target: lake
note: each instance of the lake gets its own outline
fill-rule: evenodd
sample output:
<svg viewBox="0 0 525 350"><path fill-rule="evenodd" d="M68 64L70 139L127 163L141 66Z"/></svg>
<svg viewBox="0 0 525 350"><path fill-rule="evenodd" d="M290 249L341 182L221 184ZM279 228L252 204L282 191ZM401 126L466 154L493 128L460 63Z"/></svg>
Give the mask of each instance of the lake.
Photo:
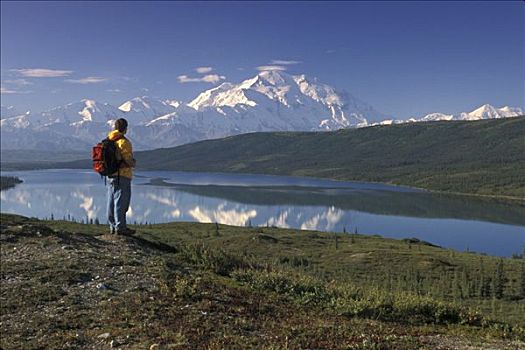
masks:
<svg viewBox="0 0 525 350"><path fill-rule="evenodd" d="M447 248L505 256L523 252L525 244L525 206L461 196L435 194L410 188L377 184L279 176L197 173L162 171L137 171L132 190L132 201L128 216L129 223L157 223L179 221L212 222L240 226L272 226L301 229L378 235L394 238L416 238ZM19 176L25 182L1 193L1 211L39 218L73 218L77 220L98 219L101 223L105 223L106 191L103 179L90 170L39 170L2 172L2 176Z"/></svg>

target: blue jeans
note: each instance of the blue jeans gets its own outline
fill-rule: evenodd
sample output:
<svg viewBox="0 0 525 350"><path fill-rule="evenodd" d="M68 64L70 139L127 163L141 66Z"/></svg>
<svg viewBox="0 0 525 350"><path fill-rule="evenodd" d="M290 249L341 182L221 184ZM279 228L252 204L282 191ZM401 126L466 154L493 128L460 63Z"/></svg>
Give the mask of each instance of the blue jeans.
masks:
<svg viewBox="0 0 525 350"><path fill-rule="evenodd" d="M122 176L119 178L109 178L108 189L108 201L107 205L108 221L111 231L118 231L127 229L126 220L126 213L129 209L131 194L131 179Z"/></svg>

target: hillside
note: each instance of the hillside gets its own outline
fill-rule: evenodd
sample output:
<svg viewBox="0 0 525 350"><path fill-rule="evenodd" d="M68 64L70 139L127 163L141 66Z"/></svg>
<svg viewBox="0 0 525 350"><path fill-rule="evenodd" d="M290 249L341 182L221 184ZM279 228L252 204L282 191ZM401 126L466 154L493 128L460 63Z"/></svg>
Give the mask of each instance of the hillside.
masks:
<svg viewBox="0 0 525 350"><path fill-rule="evenodd" d="M292 348L363 349L515 349L525 346L523 283L525 267L523 259L503 259L442 249L421 242L384 239L374 236L350 235L269 228L245 228L211 224L184 223L138 226L139 236L130 238L106 235L106 226L76 224L62 221L39 221L18 216L2 214L1 240L1 347L5 349L18 348L43 348L200 349L242 349L249 347L280 349Z"/></svg>
<svg viewBox="0 0 525 350"><path fill-rule="evenodd" d="M138 165L143 169L219 172L233 172L305 176L346 180L382 182L414 186L434 190L489 195L500 195L525 198L525 117L469 122L442 122L416 123L314 133L255 133L196 143L172 148L137 153Z"/></svg>

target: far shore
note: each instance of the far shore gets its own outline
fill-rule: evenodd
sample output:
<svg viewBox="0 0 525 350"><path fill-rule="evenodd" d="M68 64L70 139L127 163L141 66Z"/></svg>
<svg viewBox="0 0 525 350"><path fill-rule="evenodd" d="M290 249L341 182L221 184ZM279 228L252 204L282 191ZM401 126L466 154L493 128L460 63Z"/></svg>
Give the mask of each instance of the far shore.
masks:
<svg viewBox="0 0 525 350"><path fill-rule="evenodd" d="M327 180L343 182L366 183L393 186L401 188L412 189L418 191L424 191L430 193L467 197L471 197L483 200L491 200L516 205L525 206L525 197L502 195L479 194L464 192L446 191L442 191L402 184L379 182L360 180L344 180L331 178L284 175L266 174L262 173L256 174L240 172L206 172L174 170L180 172L196 172L201 173L224 174L258 175L279 176L291 176L299 178L323 180ZM66 168L60 167L61 163L42 162L38 163L0 163L0 172L34 171L35 170L75 170L91 170L91 168L83 167L70 167ZM167 183L158 179L151 179L151 184L159 186L177 186L177 184ZM153 169L140 169L139 167L138 171L156 171Z"/></svg>

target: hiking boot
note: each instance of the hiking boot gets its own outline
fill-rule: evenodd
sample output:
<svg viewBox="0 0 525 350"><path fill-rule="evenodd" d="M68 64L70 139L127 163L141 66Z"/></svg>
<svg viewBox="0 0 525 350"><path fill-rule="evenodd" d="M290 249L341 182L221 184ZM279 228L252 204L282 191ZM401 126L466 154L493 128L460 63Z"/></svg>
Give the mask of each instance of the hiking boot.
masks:
<svg viewBox="0 0 525 350"><path fill-rule="evenodd" d="M135 230L128 228L123 228L125 229L117 230L116 233L117 235L121 235L128 236L134 235L136 232Z"/></svg>

